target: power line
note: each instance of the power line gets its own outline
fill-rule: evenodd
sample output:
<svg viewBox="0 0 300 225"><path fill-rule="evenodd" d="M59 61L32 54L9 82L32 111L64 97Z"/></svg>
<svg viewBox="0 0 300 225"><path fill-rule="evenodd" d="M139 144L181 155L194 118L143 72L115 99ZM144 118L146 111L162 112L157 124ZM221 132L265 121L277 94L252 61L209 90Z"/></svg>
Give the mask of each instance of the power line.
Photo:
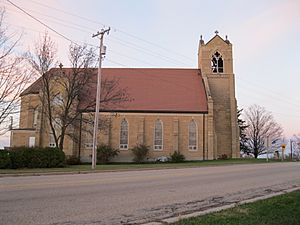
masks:
<svg viewBox="0 0 300 225"><path fill-rule="evenodd" d="M128 67L126 65L115 61L110 59L106 58L106 60L116 65L117 65L124 67Z"/></svg>
<svg viewBox="0 0 300 225"><path fill-rule="evenodd" d="M114 30L124 34L128 36L136 39L148 44L164 50L164 51L171 52L175 53L177 55L190 60L194 60L193 59L189 57L172 50L164 47L152 42L137 36L122 30L113 26L108 26L101 22L92 20L88 18L84 17L68 12L64 10L58 9L54 7L32 0L29 0L34 3L42 6L48 8L54 9L54 10L62 12L62 13L70 15L96 24L99 25L113 28Z"/></svg>
<svg viewBox="0 0 300 225"><path fill-rule="evenodd" d="M266 92L262 94L265 96L270 96L270 98L274 99L278 99L281 103L281 104L283 103L281 102L289 103L289 105L293 105L299 108L300 108L300 105L296 104L294 103L296 102L292 102L283 97L280 94L270 90L265 90L265 88L257 89L252 86L246 85L248 86L244 86L244 88L248 89L252 89L251 88L257 92ZM252 82L251 81L247 81L240 78L236 78L239 80L243 82L248 84Z"/></svg>
<svg viewBox="0 0 300 225"><path fill-rule="evenodd" d="M153 64L137 58L126 55L110 49L108 49L108 51L114 53L119 56L123 57L136 61L140 62L144 64L147 64L151 66L157 66ZM37 30L23 26L12 24L15 26L17 26L21 28L27 29L40 34L41 32ZM98 48L99 47L95 45L82 42L83 45L84 44L85 44L94 48ZM115 63L117 65L122 65L122 66L125 64L119 64L121 63L112 62ZM62 36L55 35L56 37L64 39L64 38L60 37ZM78 46L78 42L80 42L82 41L73 41L73 43L77 43ZM111 61L113 60L109 60L107 61Z"/></svg>
<svg viewBox="0 0 300 225"><path fill-rule="evenodd" d="M115 37L108 38L114 42L122 44L122 46L124 46L137 51L144 53L153 57L158 57L168 62L170 62L176 65L183 65L187 66L189 65L185 63L160 54L146 48L140 46L131 42L120 39ZM51 20L55 23L62 25L65 27L68 27L75 30L81 31L85 33L88 32L92 32L92 28L74 23L67 20L60 19L59 18L59 22ZM34 12L47 17L52 18L55 20L58 20L54 17L32 10L28 10L27 8L27 12L29 11ZM76 26L77 27L70 26L68 23L70 23ZM124 57L131 58L133 57L127 56L126 56L123 54ZM81 29L83 28L88 28L85 30ZM9 9L15 12L18 12L11 9ZM65 21L66 23L62 23L62 21ZM142 61L140 60L135 60L138 61ZM147 63L145 64L149 64L151 63ZM79 27L81 28L76 28Z"/></svg>
<svg viewBox="0 0 300 225"><path fill-rule="evenodd" d="M125 55L110 49L108 51L115 53L120 56L122 56L133 60L141 62L145 64L147 64L151 66L157 66L151 63L149 63L145 61L138 59L137 58Z"/></svg>
<svg viewBox="0 0 300 225"><path fill-rule="evenodd" d="M288 108L294 110L299 110L298 106L296 105L292 105L287 102L285 102L279 99L269 95L268 99L265 99L269 102L273 102L271 103L274 104L278 105L279 108ZM239 92L240 97L241 95L247 97L247 99L252 99L254 98L258 100L263 101L264 99L262 98L262 94L257 93L252 91L251 94L251 96L247 90L245 93L244 89L246 89L251 90L247 87L243 87ZM263 94L264 98L265 96L265 94Z"/></svg>
<svg viewBox="0 0 300 225"><path fill-rule="evenodd" d="M117 52L113 50L108 50L115 53L119 55L120 56L121 56L137 61L141 62L145 64L152 65L150 66L155 66L154 64L150 63L147 62L130 56L128 56L124 54ZM67 27L69 27L76 30L80 30L84 32L87 32L79 28L77 28L70 26L67 24L59 22L55 22L55 23L63 25ZM159 54L150 54L146 52L143 52L152 56L159 56ZM94 45L88 44L89 45L93 47L94 47L98 48L99 47ZM75 43L72 39L71 41L73 43ZM167 58L169 57L160 56L162 57ZM140 50L135 49L135 50L140 51ZM63 38L67 36L63 35L64 36ZM70 41L69 37L67 40L69 40ZM43 25L45 24L43 21ZM47 24L47 28L49 27ZM133 45L133 44L129 42L129 43ZM174 60L170 59L173 61L176 61ZM132 47L129 48L133 49ZM62 37L62 35L59 36ZM32 9L31 11L33 11ZM43 13L42 15L44 15ZM17 26L19 26L18 24ZM77 26L79 26L78 24ZM31 30L33 30L32 28ZM52 30L54 30L53 28ZM57 31L56 33L58 33ZM117 39L116 37L115 39ZM169 61L168 59L167 61ZM123 45L124 47L124 44Z"/></svg>
<svg viewBox="0 0 300 225"><path fill-rule="evenodd" d="M70 15L74 17L80 18L80 19L88 21L98 25L105 26L106 26L106 25L98 21L95 21L85 17L79 16L81 15L71 13L64 10L60 9L47 5L43 3L38 2L33 0L29 0L32 2L38 5L40 5L47 8L53 9L57 11L62 12L62 13Z"/></svg>
<svg viewBox="0 0 300 225"><path fill-rule="evenodd" d="M11 25L21 28L32 31L33 32L35 32L40 34L44 33L40 31L39 30L23 26L15 24L9 23L6 24ZM86 44L87 45L93 47L97 47L98 49L98 46L89 44L86 43L78 40L79 41L76 41L72 40L72 43L78 45L79 45L78 43ZM52 36L65 40L66 40L66 39L60 36L61 35L52 34ZM68 40L67 40L68 42L70 41Z"/></svg>
<svg viewBox="0 0 300 225"><path fill-rule="evenodd" d="M150 55L154 57L158 57L166 61L173 63L177 65L181 64L184 65L189 65L183 62L179 61L178 61L169 57L161 55L161 54L155 52L139 46L133 43L126 41L123 40L115 37L110 37L110 39L116 39L114 40L120 43L124 46L124 43L128 43L130 45L126 45L131 49L134 49L140 52L144 52L146 54ZM123 44L121 43L122 41L123 43ZM133 46L135 47L132 47Z"/></svg>
<svg viewBox="0 0 300 225"><path fill-rule="evenodd" d="M269 92L273 92L276 95L282 98L283 98L282 95L282 93L274 92L276 91L272 90L265 86L260 83L262 82L254 82L253 80L249 80L241 78L242 77L237 76L237 79L248 84L251 83L255 85L255 86L259 86L262 87L258 90L262 90L269 93ZM286 99L282 99L285 101L286 101Z"/></svg>
<svg viewBox="0 0 300 225"><path fill-rule="evenodd" d="M83 28L79 28L72 26L71 26L66 23L62 22L63 20L56 21L54 21L59 19L56 19L53 17L52 16L53 20L52 19L48 19L48 21L61 25L65 27L68 27L77 31L81 31L81 32L85 33L89 32L86 30L81 29ZM12 9L11 9L8 10L16 13L23 13ZM14 25L17 26L22 27L19 25ZM24 25L23 28L25 28ZM39 14L41 14L40 12ZM28 29L30 29L29 27ZM61 38L61 35L60 36Z"/></svg>
<svg viewBox="0 0 300 225"><path fill-rule="evenodd" d="M274 106L275 105L279 107L277 108L289 108L295 110L295 108L294 108L288 104L287 105L283 105L281 101L280 100L272 99L273 101L272 106ZM300 118L300 114L299 116L291 114L285 114L275 111L272 110L272 112L286 116L288 116ZM248 92L239 91L239 96L243 96L247 98L250 98L250 96ZM263 100L259 97L262 95L258 94L256 95L258 96L252 95L251 94L251 99L253 99L253 97L256 101ZM289 110L290 113L293 110ZM255 92L254 94L256 94Z"/></svg>
<svg viewBox="0 0 300 225"><path fill-rule="evenodd" d="M93 30L91 28L74 23L67 20L61 19L62 18L58 19L59 18L55 17L33 10L31 10L23 8L23 10L27 10L25 11L30 12L38 14L44 17L48 17L48 19L47 20L57 24L63 25L64 27L68 27L75 30L84 32L85 33L90 32L88 33L92 33ZM23 13L18 10L12 9L14 8L10 8L7 10L17 13ZM82 29L82 28L86 28L87 29ZM69 25L72 24L73 26Z"/></svg>
<svg viewBox="0 0 300 225"><path fill-rule="evenodd" d="M33 16L31 14L24 10L20 7L15 4L9 0L6 1L8 2L12 5L20 10L27 15L33 19L46 27L50 30L57 34L58 35L71 42L72 43L77 44L74 42L73 41L62 34L58 32L54 29L49 26L40 20Z"/></svg>

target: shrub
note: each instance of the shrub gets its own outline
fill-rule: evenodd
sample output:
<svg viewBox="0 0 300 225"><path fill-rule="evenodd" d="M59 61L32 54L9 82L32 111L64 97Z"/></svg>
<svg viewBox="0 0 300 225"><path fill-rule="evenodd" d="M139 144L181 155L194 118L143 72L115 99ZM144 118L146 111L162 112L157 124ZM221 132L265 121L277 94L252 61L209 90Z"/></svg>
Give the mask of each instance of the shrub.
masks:
<svg viewBox="0 0 300 225"><path fill-rule="evenodd" d="M147 156L149 152L149 147L145 145L141 144L142 145L137 145L132 149L131 150L134 155L133 161L139 163L143 162Z"/></svg>
<svg viewBox="0 0 300 225"><path fill-rule="evenodd" d="M11 150L9 152L10 157L11 161L11 168L14 169L21 168L25 167L26 162L25 162L23 154L24 151L22 149L24 148L20 147L17 147L19 148L14 148Z"/></svg>
<svg viewBox="0 0 300 225"><path fill-rule="evenodd" d="M47 166L48 162L47 158L47 154L43 149L35 148L24 148L23 151L24 166L28 168L44 168L49 166Z"/></svg>
<svg viewBox="0 0 300 225"><path fill-rule="evenodd" d="M9 152L8 151L0 150L0 169L10 168L11 166L11 160L9 154Z"/></svg>
<svg viewBox="0 0 300 225"><path fill-rule="evenodd" d="M177 163L179 162L183 162L185 160L185 156L178 151L174 151L173 154L170 155L171 159L171 162Z"/></svg>
<svg viewBox="0 0 300 225"><path fill-rule="evenodd" d="M28 168L38 168L63 167L65 164L65 155L63 151L59 149L55 148L40 148L36 147L32 148L26 147L19 147L15 148L12 148L9 152L8 150L10 160L10 164L7 168L12 168L14 169L27 167Z"/></svg>
<svg viewBox="0 0 300 225"><path fill-rule="evenodd" d="M219 159L225 160L229 158L228 157L227 154L221 154L223 155L219 156Z"/></svg>
<svg viewBox="0 0 300 225"><path fill-rule="evenodd" d="M119 154L119 150L117 149L112 148L111 146L102 144L103 145L98 146L97 149L97 159L99 162L104 164L107 163L113 158Z"/></svg>
<svg viewBox="0 0 300 225"><path fill-rule="evenodd" d="M68 156L66 159L66 164L69 165L80 165L81 163L79 157L75 156L71 155L73 156Z"/></svg>
<svg viewBox="0 0 300 225"><path fill-rule="evenodd" d="M46 166L50 168L53 167L64 167L66 163L66 158L65 153L61 150L57 148L53 148L48 147L44 148L44 152L45 150L47 155L48 161L48 166Z"/></svg>

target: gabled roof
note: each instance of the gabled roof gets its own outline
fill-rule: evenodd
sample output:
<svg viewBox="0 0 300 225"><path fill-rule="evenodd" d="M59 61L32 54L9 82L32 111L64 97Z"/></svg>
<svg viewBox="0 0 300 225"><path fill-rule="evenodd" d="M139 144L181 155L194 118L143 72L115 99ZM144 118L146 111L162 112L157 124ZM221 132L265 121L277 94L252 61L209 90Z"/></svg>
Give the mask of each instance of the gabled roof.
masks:
<svg viewBox="0 0 300 225"><path fill-rule="evenodd" d="M228 45L230 44L229 40L225 40L220 36L217 34L215 36L208 41L205 45L207 45L211 42L217 38L218 38Z"/></svg>
<svg viewBox="0 0 300 225"><path fill-rule="evenodd" d="M163 69L159 68L155 69L149 68L102 68L102 79L110 80L117 79L119 82L120 88L125 88L129 96L132 100L117 105L107 107L101 111L113 111L136 112L156 112L189 113L207 113L208 109L205 89L200 70L196 69ZM85 97L89 99L95 99L96 91L97 69L95 69L93 79L92 86L89 87L88 96ZM41 86L41 79L39 79L21 94L22 95L33 93L37 93ZM84 105L85 99L81 99L80 105ZM63 68L64 71L71 70L67 68Z"/></svg>
<svg viewBox="0 0 300 225"><path fill-rule="evenodd" d="M34 82L21 93L20 96L21 97L25 95L32 94L38 94L41 87L42 83L41 77Z"/></svg>

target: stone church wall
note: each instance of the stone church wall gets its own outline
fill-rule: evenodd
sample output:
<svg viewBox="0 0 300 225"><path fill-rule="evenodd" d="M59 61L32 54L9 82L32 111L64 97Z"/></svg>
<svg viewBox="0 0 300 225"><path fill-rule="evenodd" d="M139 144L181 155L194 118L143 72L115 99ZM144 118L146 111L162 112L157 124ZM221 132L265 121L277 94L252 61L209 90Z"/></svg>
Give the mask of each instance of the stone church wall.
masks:
<svg viewBox="0 0 300 225"><path fill-rule="evenodd" d="M121 114L121 113L116 116L109 116L111 123L110 131L101 132L98 139L100 143L109 144L114 148L119 148L120 132L120 125L122 120L124 119L128 120L129 142L128 150L120 150L119 156L115 158L115 161L131 161L133 157L132 152L129 150L138 144L144 144L150 147L149 160L154 160L160 156L168 156L175 151L179 151L184 154L187 160L203 160L203 150L204 146L203 137L203 114L195 114L191 115L187 114L161 114L131 113ZM159 119L163 125L163 150L154 150L153 146L154 144L154 133L155 121ZM193 119L197 125L197 150L188 150L188 125ZM91 151L91 147L86 148L86 142L90 142L91 135L88 139L86 134L82 134L81 157L86 161L90 160Z"/></svg>

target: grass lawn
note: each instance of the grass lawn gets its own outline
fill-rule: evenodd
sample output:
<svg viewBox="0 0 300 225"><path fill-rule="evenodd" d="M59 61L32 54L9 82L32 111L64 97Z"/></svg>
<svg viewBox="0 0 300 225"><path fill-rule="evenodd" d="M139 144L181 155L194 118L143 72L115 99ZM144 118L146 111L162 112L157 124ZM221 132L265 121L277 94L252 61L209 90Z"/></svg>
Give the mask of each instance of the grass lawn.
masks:
<svg viewBox="0 0 300 225"><path fill-rule="evenodd" d="M199 161L195 161L179 163L145 163L141 164L129 163L114 163L103 165L98 164L95 171L106 171L132 170L145 169L162 168L160 169L167 168L184 168L191 167L214 166L228 165L239 164L265 163L266 163L266 159L228 159L226 160L219 160ZM22 169L0 169L0 174L18 174L35 173L39 174L46 173L72 172L92 172L91 166L89 163L84 165L79 165L67 166L63 168L44 168L26 169L28 168ZM277 161L269 161L272 162L279 162Z"/></svg>
<svg viewBox="0 0 300 225"><path fill-rule="evenodd" d="M190 219L183 220L172 225L176 225L241 225L300 225L300 190L287 194L274 197L269 199L247 204L230 209L215 213L203 216Z"/></svg>

